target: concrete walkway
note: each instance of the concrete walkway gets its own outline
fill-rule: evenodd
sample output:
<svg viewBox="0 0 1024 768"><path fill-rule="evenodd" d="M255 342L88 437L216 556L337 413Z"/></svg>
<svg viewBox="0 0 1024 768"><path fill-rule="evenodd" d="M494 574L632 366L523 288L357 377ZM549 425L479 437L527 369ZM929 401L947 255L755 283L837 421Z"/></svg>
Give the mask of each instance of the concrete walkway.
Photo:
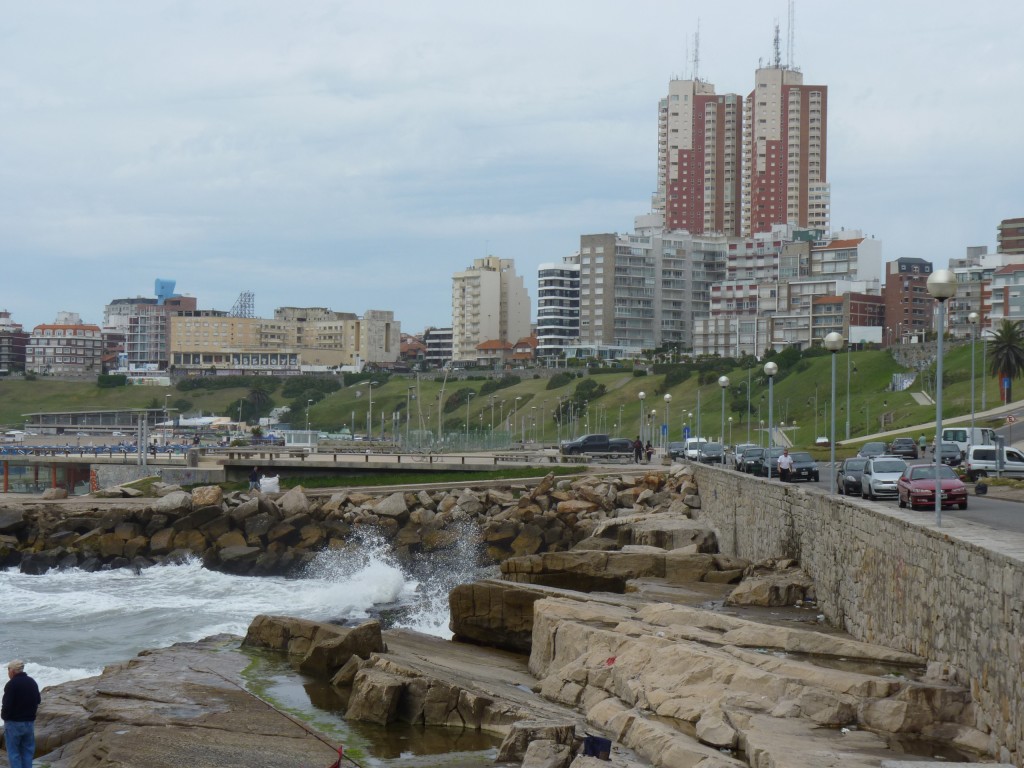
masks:
<svg viewBox="0 0 1024 768"><path fill-rule="evenodd" d="M935 420L924 423L839 441L835 443L839 445L851 445L873 440L882 440L897 435L903 435L909 432L917 434L923 432L934 438ZM1018 412L1024 411L1024 400L1019 400L1008 404L1004 404L982 411L978 411L973 415L976 423L995 418L1002 418L1012 414L1018 417L1018 422L1022 414ZM943 427L970 425L972 417L970 413L965 415L947 418L943 418ZM1014 443L1024 440L1024 423L1020 428L1021 436Z"/></svg>

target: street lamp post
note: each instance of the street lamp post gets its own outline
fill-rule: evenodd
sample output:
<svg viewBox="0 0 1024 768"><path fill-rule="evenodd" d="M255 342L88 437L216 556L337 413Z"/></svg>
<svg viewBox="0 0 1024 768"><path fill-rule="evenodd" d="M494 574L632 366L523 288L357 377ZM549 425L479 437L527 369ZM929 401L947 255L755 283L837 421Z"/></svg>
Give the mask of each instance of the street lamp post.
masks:
<svg viewBox="0 0 1024 768"><path fill-rule="evenodd" d="M310 407L313 402L312 398L307 400L306 419L306 429L307 433L310 431ZM306 439L309 439L307 434Z"/></svg>
<svg viewBox="0 0 1024 768"><path fill-rule="evenodd" d="M378 382L374 381L370 381L368 384L369 394L367 436L368 439L372 440L373 425L372 412L373 401L372 396L372 391L374 386L378 385ZM308 410L307 412L307 432L308 430Z"/></svg>
<svg viewBox="0 0 1024 768"><path fill-rule="evenodd" d="M944 269L933 272L927 280L927 289L930 295L939 302L939 308L937 322L937 349L936 372L936 420L935 467L935 504L936 526L941 527L941 483L940 470L942 466L941 456L942 410L943 345L945 301L956 294L956 277L951 271Z"/></svg>
<svg viewBox="0 0 1024 768"><path fill-rule="evenodd" d="M845 427L845 439L850 440L850 414L851 410L850 405L851 368L851 356L852 346L848 339L847 348L847 366L846 389L846 410L845 414L846 418Z"/></svg>
<svg viewBox="0 0 1024 768"><path fill-rule="evenodd" d="M164 405L163 409L164 413L164 445L166 446L168 443L168 439L167 435L169 416L168 401L172 394L166 394L164 397Z"/></svg>
<svg viewBox="0 0 1024 768"><path fill-rule="evenodd" d="M732 445L733 443L733 432L732 434L733 417L729 415L728 420L729 432L729 444Z"/></svg>
<svg viewBox="0 0 1024 768"><path fill-rule="evenodd" d="M644 432L643 428L644 418L644 402L646 398L646 394L643 390L638 393L638 398L640 402L639 427L639 438L642 444L644 437Z"/></svg>
<svg viewBox="0 0 1024 768"><path fill-rule="evenodd" d="M982 375L981 392L981 409L983 412L987 410L986 402L987 390L987 337L984 332L984 323L979 316L979 328L983 341L983 350L981 371Z"/></svg>
<svg viewBox="0 0 1024 768"><path fill-rule="evenodd" d="M831 332L825 336L823 343L826 350L831 353L831 419L829 436L830 448L830 493L836 493L835 470L835 412L836 390L836 354L843 346L843 336L836 332Z"/></svg>
<svg viewBox="0 0 1024 768"><path fill-rule="evenodd" d="M971 328L971 428L971 432L968 441L968 449L973 442L973 438L975 425L975 351L976 331L979 315L975 312L971 312L968 316L968 321Z"/></svg>
<svg viewBox="0 0 1024 768"><path fill-rule="evenodd" d="M466 446L468 449L469 435L469 425L470 405L472 398L475 396L476 392L468 392L466 407Z"/></svg>
<svg viewBox="0 0 1024 768"><path fill-rule="evenodd" d="M405 441L407 445L410 437L411 404L413 396L412 394L415 389L414 385L407 388L407 397L406 420L406 430Z"/></svg>
<svg viewBox="0 0 1024 768"><path fill-rule="evenodd" d="M769 453L774 444L773 395L773 385L774 377L778 372L778 365L770 361L764 365L763 370L769 381L769 402L768 425L768 445ZM768 477L771 478L772 474L772 469L770 456L765 459L768 466Z"/></svg>
<svg viewBox="0 0 1024 768"><path fill-rule="evenodd" d="M698 439L703 437L702 431L701 408L701 391L698 383L697 394L696 421L696 436Z"/></svg>
<svg viewBox="0 0 1024 768"><path fill-rule="evenodd" d="M725 396L726 390L729 385L730 381L727 376L724 375L718 378L718 383L721 389L721 416L720 439L723 443L725 440Z"/></svg>
<svg viewBox="0 0 1024 768"><path fill-rule="evenodd" d="M670 438L671 432L669 424L670 410L670 404L672 400L672 396L670 393L666 393L663 398L665 406L665 433L662 438L662 449L664 453L667 449L667 443Z"/></svg>

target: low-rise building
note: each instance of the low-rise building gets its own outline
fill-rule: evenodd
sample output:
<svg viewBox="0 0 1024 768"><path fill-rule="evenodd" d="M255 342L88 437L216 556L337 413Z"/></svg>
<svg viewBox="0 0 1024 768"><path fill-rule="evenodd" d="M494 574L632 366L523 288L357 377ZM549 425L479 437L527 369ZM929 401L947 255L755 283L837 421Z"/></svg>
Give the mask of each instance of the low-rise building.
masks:
<svg viewBox="0 0 1024 768"><path fill-rule="evenodd" d="M24 330L22 324L14 322L9 311L0 311L0 375L25 370L26 349L30 334Z"/></svg>
<svg viewBox="0 0 1024 768"><path fill-rule="evenodd" d="M100 326L80 323L66 323L42 324L34 328L26 346L25 361L25 370L31 373L61 377L95 377L102 372L103 341Z"/></svg>

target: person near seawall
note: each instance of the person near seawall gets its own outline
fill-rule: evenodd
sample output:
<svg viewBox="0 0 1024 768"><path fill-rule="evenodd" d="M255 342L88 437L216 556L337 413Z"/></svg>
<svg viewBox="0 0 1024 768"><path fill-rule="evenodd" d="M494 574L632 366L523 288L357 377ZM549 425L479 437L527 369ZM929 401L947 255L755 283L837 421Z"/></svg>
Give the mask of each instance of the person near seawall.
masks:
<svg viewBox="0 0 1024 768"><path fill-rule="evenodd" d="M792 468L794 463L793 459L788 452L788 448L784 448L782 453L777 460L777 466L779 477L782 482L788 482L790 478Z"/></svg>
<svg viewBox="0 0 1024 768"><path fill-rule="evenodd" d="M632 445L634 458L634 463L639 464L642 459L644 448L643 443L638 435Z"/></svg>
<svg viewBox="0 0 1024 768"><path fill-rule="evenodd" d="M41 699L38 686L35 680L27 675L24 670L25 662L15 659L8 664L8 681L4 689L0 711L0 718L4 723L5 738L10 768L31 768L35 750L34 723Z"/></svg>
<svg viewBox="0 0 1024 768"><path fill-rule="evenodd" d="M259 490L260 486L260 473L257 467L253 467L248 477L249 483L249 491Z"/></svg>

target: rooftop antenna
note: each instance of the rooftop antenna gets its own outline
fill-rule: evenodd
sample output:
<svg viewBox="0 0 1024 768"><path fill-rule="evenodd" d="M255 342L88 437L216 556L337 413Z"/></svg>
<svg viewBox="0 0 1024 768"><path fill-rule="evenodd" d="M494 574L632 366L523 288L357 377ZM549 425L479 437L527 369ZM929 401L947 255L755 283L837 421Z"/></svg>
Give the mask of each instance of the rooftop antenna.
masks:
<svg viewBox="0 0 1024 768"><path fill-rule="evenodd" d="M689 44L687 40L684 47L684 65L683 76L681 79L685 80L690 79L689 74L687 71L687 67L689 66L690 59L689 48Z"/></svg>
<svg viewBox="0 0 1024 768"><path fill-rule="evenodd" d="M780 41L780 26L778 20L776 20L774 28L773 51L773 56L774 68L780 68L781 64Z"/></svg>
<svg viewBox="0 0 1024 768"><path fill-rule="evenodd" d="M693 80L698 81L699 79L699 70L700 56L699 52L700 40L700 20L698 17L697 25L697 29L694 36L693 70Z"/></svg>
<svg viewBox="0 0 1024 768"><path fill-rule="evenodd" d="M791 69L796 69L795 60L795 4L794 0L789 0L788 7L787 51L787 66Z"/></svg>
<svg viewBox="0 0 1024 768"><path fill-rule="evenodd" d="M244 318L255 318L254 303L254 294L252 291L244 290L239 295L229 313L229 317Z"/></svg>

